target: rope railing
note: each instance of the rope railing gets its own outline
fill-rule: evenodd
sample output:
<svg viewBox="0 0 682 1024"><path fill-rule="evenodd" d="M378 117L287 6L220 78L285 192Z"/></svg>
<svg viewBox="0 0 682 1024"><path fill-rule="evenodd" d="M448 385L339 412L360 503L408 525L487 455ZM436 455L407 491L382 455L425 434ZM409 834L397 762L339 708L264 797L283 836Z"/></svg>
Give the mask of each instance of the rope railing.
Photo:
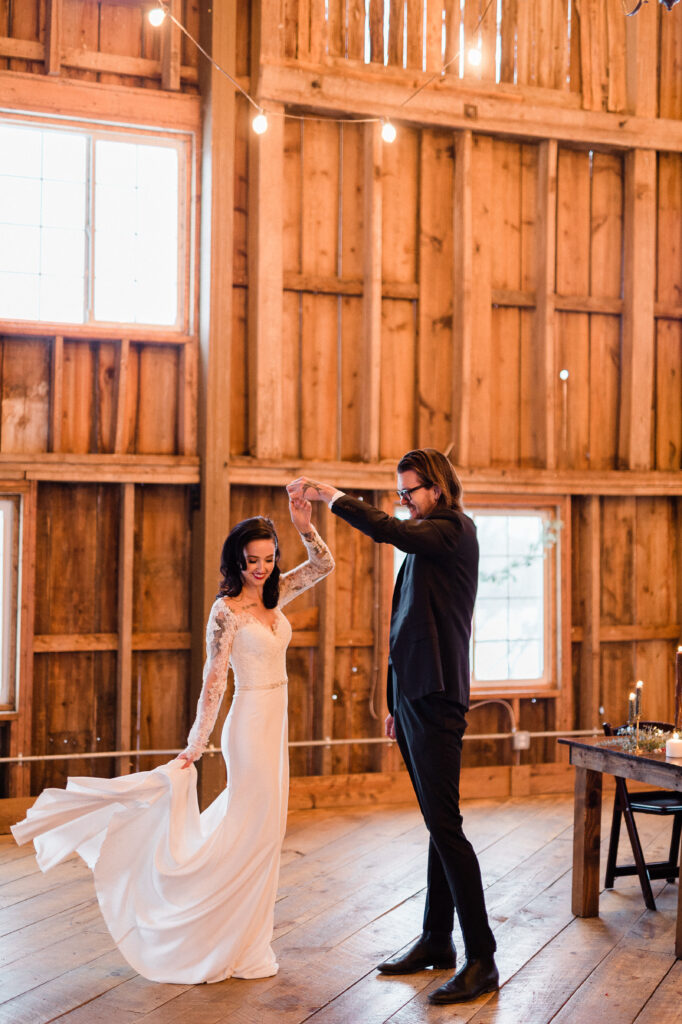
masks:
<svg viewBox="0 0 682 1024"><path fill-rule="evenodd" d="M34 762L45 762L63 760L82 760L119 757L132 757L178 755L183 748L167 748L169 749L121 750L86 752L67 752L58 754L28 755L21 754L10 757L0 757L0 764L22 764ZM288 748L327 747L353 745L393 744L395 741L387 737L360 737L341 739L328 737L322 739L294 741L289 741ZM601 728L578 730L546 730L528 733L531 739L542 738L603 735ZM463 739L467 741L486 740L506 740L514 738L513 732L464 735ZM204 756L220 754L222 749L212 746L204 750Z"/></svg>

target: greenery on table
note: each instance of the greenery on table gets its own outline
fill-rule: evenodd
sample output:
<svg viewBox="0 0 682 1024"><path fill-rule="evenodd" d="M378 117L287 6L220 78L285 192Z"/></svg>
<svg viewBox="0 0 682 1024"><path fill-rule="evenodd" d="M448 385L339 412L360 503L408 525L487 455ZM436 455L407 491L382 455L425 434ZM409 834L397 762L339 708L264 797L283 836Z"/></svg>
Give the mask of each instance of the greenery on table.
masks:
<svg viewBox="0 0 682 1024"><path fill-rule="evenodd" d="M667 740L673 736L672 731L666 731L653 727L640 727L639 734L639 748L642 752L653 753L664 749ZM616 736L608 737L601 741L600 745L607 746L615 746L628 753L635 753L637 749L637 740L635 728L629 726L620 730Z"/></svg>

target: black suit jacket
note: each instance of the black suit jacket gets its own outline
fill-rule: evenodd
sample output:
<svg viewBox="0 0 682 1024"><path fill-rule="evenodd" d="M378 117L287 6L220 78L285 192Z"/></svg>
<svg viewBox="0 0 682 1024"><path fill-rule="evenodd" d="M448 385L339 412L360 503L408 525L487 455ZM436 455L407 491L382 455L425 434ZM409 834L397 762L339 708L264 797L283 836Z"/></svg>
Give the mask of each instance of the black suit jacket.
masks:
<svg viewBox="0 0 682 1024"><path fill-rule="evenodd" d="M423 520L402 520L389 516L365 502L344 495L333 502L332 512L377 542L392 544L407 555L399 572L394 589L391 618L388 699L389 712L393 710L391 667L395 673L399 692L411 700L438 691L468 708L470 689L469 649L472 617L477 588L479 552L475 526L469 516L450 509L436 510Z"/></svg>

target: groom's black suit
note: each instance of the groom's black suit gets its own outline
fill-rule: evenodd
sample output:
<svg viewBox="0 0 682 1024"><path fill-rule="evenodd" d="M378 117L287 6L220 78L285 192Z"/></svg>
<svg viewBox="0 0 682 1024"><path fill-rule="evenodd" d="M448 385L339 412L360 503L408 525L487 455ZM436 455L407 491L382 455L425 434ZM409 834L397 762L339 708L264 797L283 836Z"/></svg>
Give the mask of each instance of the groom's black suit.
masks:
<svg viewBox="0 0 682 1024"><path fill-rule="evenodd" d="M344 495L333 500L332 512L376 541L392 544L407 554L397 578L392 603L387 707L394 718L397 741L405 761L430 835L427 894L423 928L437 937L451 934L456 907L468 958L491 956L496 943L488 925L479 866L473 849L463 833L459 802L459 780L462 742L470 688L469 647L472 614L477 589L478 549L475 526L469 517L452 509L435 509L423 520L399 520L365 503Z"/></svg>

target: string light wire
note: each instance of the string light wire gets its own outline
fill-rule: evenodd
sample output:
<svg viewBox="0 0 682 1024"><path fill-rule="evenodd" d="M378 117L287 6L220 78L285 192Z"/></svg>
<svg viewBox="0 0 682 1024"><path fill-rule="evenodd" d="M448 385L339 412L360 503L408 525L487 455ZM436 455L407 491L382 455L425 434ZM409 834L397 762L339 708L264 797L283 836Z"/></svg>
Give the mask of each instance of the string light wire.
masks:
<svg viewBox="0 0 682 1024"><path fill-rule="evenodd" d="M266 115L276 116L301 121L317 121L324 120L342 124L382 123L382 136L386 142L396 139L395 129L389 117L343 118L328 118L317 115L294 114L287 112L267 109L257 102L241 85L236 79L225 70L173 14L164 0L157 0L157 7L153 11L160 10L177 27L215 69L226 78L246 99L256 110L255 121L262 125L265 118L265 127L258 131L260 135L267 127ZM461 57L461 47L441 68L439 72L433 74L399 104L397 109L402 109L431 84L444 76L448 68ZM494 0L488 0L473 29L472 36L477 34ZM161 24L161 22L151 22L155 24Z"/></svg>

